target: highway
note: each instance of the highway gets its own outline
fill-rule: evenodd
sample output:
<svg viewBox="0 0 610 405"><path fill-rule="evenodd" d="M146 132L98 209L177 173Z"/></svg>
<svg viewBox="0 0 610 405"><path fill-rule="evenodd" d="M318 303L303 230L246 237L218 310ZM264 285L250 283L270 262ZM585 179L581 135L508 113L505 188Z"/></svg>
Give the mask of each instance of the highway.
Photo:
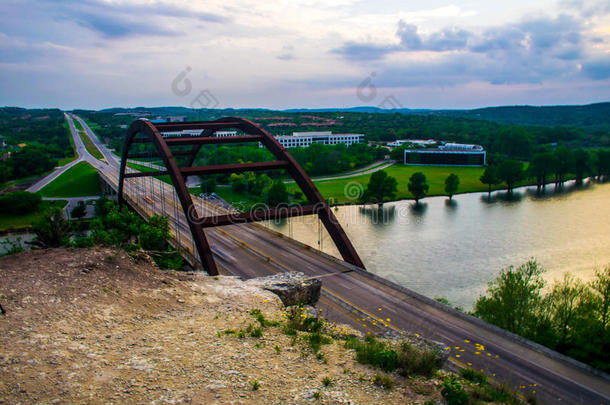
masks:
<svg viewBox="0 0 610 405"><path fill-rule="evenodd" d="M63 166L59 167L51 173L41 179L25 190L31 192L35 193L39 191L67 170L83 160L88 160L87 155L95 160L87 151L85 146L76 129L72 120L68 118L68 113L63 113L70 127L70 132L76 148L77 159Z"/></svg>
<svg viewBox="0 0 610 405"><path fill-rule="evenodd" d="M450 361L453 365L481 370L493 381L506 383L523 399L533 392L541 404L610 404L610 378L606 375L595 375L560 355L539 347L425 297L338 260L332 258L257 224L240 224L206 229L206 234L222 274L233 275L246 279L288 271L299 271L322 280L323 290L319 305L328 320L350 324L364 332L403 334L442 342L450 352ZM125 195L131 206L143 215L161 214L170 217L171 232L180 247L188 254L195 255L188 225L172 186L151 177L126 179ZM96 165L103 179L116 188L118 181L117 165L98 162ZM193 196L199 216L227 213L225 209ZM81 121L88 135L93 132Z"/></svg>

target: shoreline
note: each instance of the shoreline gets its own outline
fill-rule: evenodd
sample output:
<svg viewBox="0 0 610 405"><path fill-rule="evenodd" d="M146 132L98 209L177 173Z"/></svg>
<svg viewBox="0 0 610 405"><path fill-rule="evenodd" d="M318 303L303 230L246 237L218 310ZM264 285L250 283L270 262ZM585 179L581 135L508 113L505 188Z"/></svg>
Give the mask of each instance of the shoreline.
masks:
<svg viewBox="0 0 610 405"><path fill-rule="evenodd" d="M358 205L374 205L379 203L373 202L361 202L358 201L354 202L346 202L331 204L328 205L332 207ZM605 184L610 182L604 181L600 182L589 177L584 179L581 188L586 188L590 184ZM480 193L489 193L486 189L484 190L473 190L460 192L456 192L453 196ZM513 192L523 188L536 187L537 183L530 183L513 187ZM429 194L419 200L421 201L427 198L436 197L447 197L448 201L450 197L446 194L433 193L435 194ZM401 198L385 201L382 204L404 201L414 201L414 198ZM567 185L575 180L571 178L564 181L562 188L571 187L576 187L572 184ZM506 186L501 188L492 188L490 194L495 192L502 191L508 193ZM554 186L554 181L549 183L546 183L544 187Z"/></svg>

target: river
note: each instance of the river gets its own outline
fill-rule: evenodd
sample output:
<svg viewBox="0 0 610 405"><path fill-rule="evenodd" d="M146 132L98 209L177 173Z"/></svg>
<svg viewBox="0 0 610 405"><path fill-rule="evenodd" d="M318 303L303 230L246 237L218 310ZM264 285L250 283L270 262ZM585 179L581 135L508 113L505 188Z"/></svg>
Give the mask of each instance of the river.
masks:
<svg viewBox="0 0 610 405"><path fill-rule="evenodd" d="M375 206L342 206L334 210L369 271L430 297L445 297L453 304L469 310L478 296L484 293L489 282L495 279L502 268L512 265L518 266L533 256L546 269L545 278L551 282L569 272L586 281L592 279L595 269L610 265L610 184L589 184L580 189L568 183L562 192L554 192L553 185L547 186L545 195L537 195L535 187L517 188L510 199L505 192L494 192L489 200L487 193L455 195L452 203L445 197L433 197L422 200L418 209L412 200L386 203L381 211ZM270 227L333 255L339 255L325 230L318 246L320 227L316 217L310 216L268 223Z"/></svg>

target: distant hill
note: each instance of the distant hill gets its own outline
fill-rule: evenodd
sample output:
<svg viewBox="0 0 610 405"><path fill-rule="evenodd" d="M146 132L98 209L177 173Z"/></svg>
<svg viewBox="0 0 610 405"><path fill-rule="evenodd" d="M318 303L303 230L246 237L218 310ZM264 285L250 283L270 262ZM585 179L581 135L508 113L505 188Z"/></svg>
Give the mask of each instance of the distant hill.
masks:
<svg viewBox="0 0 610 405"><path fill-rule="evenodd" d="M380 113L384 114L395 113L401 113L406 114L416 112L425 111L429 110L412 110L407 108L395 109L383 109L378 107L370 106L357 106L359 107L337 108L327 108L305 109L307 108L299 109L290 109L282 110L282 112L299 113L303 112L308 113L331 112L343 112L366 113Z"/></svg>
<svg viewBox="0 0 610 405"><path fill-rule="evenodd" d="M565 106L512 106L492 107L469 110L432 110L425 113L438 116L467 118L522 125L551 127L558 126L573 126L595 131L601 130L606 132L610 127L610 101L597 104Z"/></svg>
<svg viewBox="0 0 610 405"><path fill-rule="evenodd" d="M223 116L240 115L250 117L268 116L279 113L341 113L382 114L425 115L452 118L464 118L527 126L540 126L545 127L566 126L582 128L591 132L610 132L610 102L600 103L585 105L551 106L509 106L491 107L467 110L435 110L402 108L398 109L384 109L373 106L365 106L342 108L328 108L271 110L262 108L222 109L194 109L173 106L161 107L111 108L99 111L106 113L148 112L152 115L184 115L191 116L196 115L198 119L212 119Z"/></svg>

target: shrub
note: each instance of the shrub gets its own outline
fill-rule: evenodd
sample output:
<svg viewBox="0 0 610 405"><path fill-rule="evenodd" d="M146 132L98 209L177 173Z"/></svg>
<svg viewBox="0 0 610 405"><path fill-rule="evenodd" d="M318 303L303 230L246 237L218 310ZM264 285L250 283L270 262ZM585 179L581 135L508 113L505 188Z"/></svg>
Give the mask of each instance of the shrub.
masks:
<svg viewBox="0 0 610 405"><path fill-rule="evenodd" d="M359 363L372 365L378 367L387 372L390 372L394 370L398 367L398 355L396 351L392 349L385 343L377 340L372 335L368 335L363 342L355 338L351 338L346 341L346 346L355 350L356 352L356 359Z"/></svg>
<svg viewBox="0 0 610 405"><path fill-rule="evenodd" d="M442 396L446 399L448 405L463 405L467 404L469 400L468 396L463 387L460 383L455 377L450 377L452 378L445 379L443 383L443 387L441 391Z"/></svg>
<svg viewBox="0 0 610 405"><path fill-rule="evenodd" d="M319 332L313 332L305 335L303 338L307 342L314 353L317 353L320 349L322 344L328 344L332 342L330 338L324 335Z"/></svg>
<svg viewBox="0 0 610 405"><path fill-rule="evenodd" d="M487 376L481 372L474 370L470 368L465 368L467 369L461 369L460 372L460 376L466 380L478 384L483 385L487 384L488 380L487 381Z"/></svg>
<svg viewBox="0 0 610 405"><path fill-rule="evenodd" d="M385 375L381 374L377 374L374 376L373 383L376 385L382 387L386 389L392 389L394 385L394 381L389 377Z"/></svg>
<svg viewBox="0 0 610 405"><path fill-rule="evenodd" d="M250 311L250 315L251 315L258 321L261 326L261 327L274 326L278 326L279 322L275 321L271 321L267 320L260 310L261 309L253 309Z"/></svg>
<svg viewBox="0 0 610 405"><path fill-rule="evenodd" d="M301 306L293 306L288 309L287 316L287 328L301 331L312 332L317 332L321 331L324 327L324 321L317 317L309 315L304 312L304 308L300 305Z"/></svg>
<svg viewBox="0 0 610 405"><path fill-rule="evenodd" d="M249 324L246 330L247 333L252 337L260 338L263 335L261 327L255 327L251 324Z"/></svg>
<svg viewBox="0 0 610 405"><path fill-rule="evenodd" d="M93 247L94 245L94 241L92 237L90 236L85 236L83 237L79 237L75 238L72 242L72 245L77 248Z"/></svg>
<svg viewBox="0 0 610 405"><path fill-rule="evenodd" d="M400 346L398 353L398 367L402 375L416 374L426 376L431 376L441 365L441 357L435 350L426 348L419 348L407 342L403 342Z"/></svg>
<svg viewBox="0 0 610 405"><path fill-rule="evenodd" d="M32 223L33 230L37 237L36 241L41 245L45 247L56 247L69 244L70 227L67 221L63 217L63 213L61 209L57 208L52 208Z"/></svg>
<svg viewBox="0 0 610 405"><path fill-rule="evenodd" d="M260 388L260 384L258 380L255 380L251 382L251 384L252 390L256 391L257 390Z"/></svg>

